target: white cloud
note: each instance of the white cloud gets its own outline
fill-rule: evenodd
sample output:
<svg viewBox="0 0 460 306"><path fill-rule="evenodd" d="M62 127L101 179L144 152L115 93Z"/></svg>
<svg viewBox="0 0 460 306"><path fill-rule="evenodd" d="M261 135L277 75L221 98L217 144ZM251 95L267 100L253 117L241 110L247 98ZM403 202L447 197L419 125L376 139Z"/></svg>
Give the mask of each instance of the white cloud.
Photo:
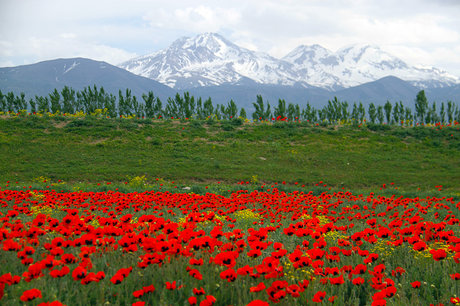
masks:
<svg viewBox="0 0 460 306"><path fill-rule="evenodd" d="M98 43L90 43L78 40L77 36L66 34L48 38L30 37L27 39L13 44L9 43L5 44L0 41L0 46L8 46L2 48L2 54L14 55L13 58L25 58L29 59L16 64L28 64L40 61L58 58L83 57L105 61L114 65L138 55L127 51ZM11 59L2 61L11 64Z"/></svg>
<svg viewBox="0 0 460 306"><path fill-rule="evenodd" d="M188 32L194 32L198 33L205 32L217 32L228 26L234 26L240 21L240 15L237 9L227 9L212 7L204 5L197 6L179 7L168 11L164 9L150 11L142 18L149 22L152 27L180 30Z"/></svg>
<svg viewBox="0 0 460 306"><path fill-rule="evenodd" d="M111 63L122 61L133 55L153 52L166 47L173 41L182 36L191 36L204 32L218 32L234 42L249 49L268 52L273 56L281 57L300 44L319 44L333 51L345 45L360 43L378 44L411 64L421 64L437 66L460 76L459 50L460 44L460 1L456 0L384 0L263 0L236 0L232 1L214 0L193 1L189 0L168 1L156 0L152 1L142 0L121 1L111 0L92 1L86 0L42 0L0 1L0 63L11 62L18 64L57 57L86 56L97 59L103 59Z"/></svg>

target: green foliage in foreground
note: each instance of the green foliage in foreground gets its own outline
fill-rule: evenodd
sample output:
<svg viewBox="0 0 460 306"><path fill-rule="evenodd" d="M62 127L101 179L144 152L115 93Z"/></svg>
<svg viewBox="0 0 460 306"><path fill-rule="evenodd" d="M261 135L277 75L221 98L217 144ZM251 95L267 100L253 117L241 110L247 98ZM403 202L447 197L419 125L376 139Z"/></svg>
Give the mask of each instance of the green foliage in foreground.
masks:
<svg viewBox="0 0 460 306"><path fill-rule="evenodd" d="M440 188L454 195L460 193L459 175L460 171L460 132L458 126L442 127L402 127L370 124L362 126L314 126L304 122L244 123L240 120L226 121L107 119L88 116L84 118L46 117L31 116L0 119L0 182L17 181L21 184L32 183L36 177L45 176L55 181L60 179L72 185L107 182L121 185L133 177L145 175L147 182L155 182L157 177L182 186L203 186L220 182L235 187L241 181L249 182L256 180L259 184L285 181L287 185L305 185L310 188L320 181L327 183L327 187L357 190L373 190L385 183L389 186L393 183L403 192L424 192Z"/></svg>

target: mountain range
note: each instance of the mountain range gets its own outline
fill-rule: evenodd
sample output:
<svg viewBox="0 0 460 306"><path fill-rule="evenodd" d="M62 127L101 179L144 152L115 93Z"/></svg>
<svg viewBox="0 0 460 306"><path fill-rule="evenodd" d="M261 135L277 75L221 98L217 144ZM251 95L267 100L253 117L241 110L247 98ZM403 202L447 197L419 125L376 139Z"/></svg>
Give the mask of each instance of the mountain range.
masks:
<svg viewBox="0 0 460 306"><path fill-rule="evenodd" d="M317 45L297 47L282 58L278 59L262 52L256 52L240 47L217 34L205 33L192 38L181 38L172 43L168 48L148 55L138 57L120 64L116 67L107 63L84 58L57 59L29 65L4 68L0 68L0 91L5 92L13 91L17 94L24 92L28 98L38 95L46 95L67 85L77 90L95 84L116 95L119 89L131 88L133 94L139 97L151 90L164 101L175 94L187 91L194 96L206 98L211 97L214 103L226 103L232 99L241 107L251 111L257 95L261 95L273 105L279 99L284 99L288 102L303 104L307 102L316 107L321 107L335 96L340 100L368 103L383 103L388 100L393 101L402 101L407 106L413 106L415 97L419 90L424 89L429 100L439 102L451 100L458 103L460 99L460 79L434 67L413 67L376 46L367 45L346 47L334 52Z"/></svg>
<svg viewBox="0 0 460 306"><path fill-rule="evenodd" d="M365 45L355 45L343 48L334 53L319 45L300 45L282 58L278 59L262 52L256 52L238 46L218 34L212 33L205 33L192 38L183 37L175 41L167 48L154 53L134 58L118 66L131 72L158 81L175 89L187 89L197 87L223 85L246 85L250 83L295 86L299 86L307 88L318 87L333 91L351 87L374 81L387 76L394 76L407 81L413 85L423 88L432 88L450 86L460 83L460 79L446 72L433 67L416 67L410 66L398 58L384 51L377 46Z"/></svg>

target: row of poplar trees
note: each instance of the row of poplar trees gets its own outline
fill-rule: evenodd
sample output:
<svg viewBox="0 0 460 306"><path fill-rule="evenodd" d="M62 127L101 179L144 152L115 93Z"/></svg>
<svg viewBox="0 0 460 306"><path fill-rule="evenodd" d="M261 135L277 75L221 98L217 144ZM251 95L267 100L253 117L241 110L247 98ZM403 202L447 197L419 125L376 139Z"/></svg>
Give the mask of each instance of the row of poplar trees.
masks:
<svg viewBox="0 0 460 306"><path fill-rule="evenodd" d="M138 100L128 88L124 91L119 90L118 96L106 92L103 87L98 88L95 84L93 87L88 86L80 92L66 86L60 91L56 89L47 96L37 96L27 101L23 93L17 96L12 92L4 94L0 91L0 112L10 112L17 113L22 110L26 110L32 113L61 113L74 114L80 112L88 114L95 113L97 109L106 109L105 114L110 117L129 116L135 116L139 118L194 118L199 119L214 118L220 120L229 120L239 118L248 118L244 108L239 109L234 101L230 100L227 104L213 104L211 98L204 100L192 96L187 92L170 97L164 104L152 91L142 95L142 100ZM258 95L253 105L252 119L256 121L276 120L280 121L308 121L312 123L352 123L359 124L365 122L384 124L427 124L460 122L460 108L451 101L441 103L438 111L438 106L435 101L430 105L423 90L416 95L414 110L400 102L393 104L388 101L383 105L377 105L370 103L366 109L362 103L350 105L345 101L339 101L336 97L328 102L322 109L316 109L308 103L304 107L279 99L277 105L272 109L268 101L264 102L262 96Z"/></svg>

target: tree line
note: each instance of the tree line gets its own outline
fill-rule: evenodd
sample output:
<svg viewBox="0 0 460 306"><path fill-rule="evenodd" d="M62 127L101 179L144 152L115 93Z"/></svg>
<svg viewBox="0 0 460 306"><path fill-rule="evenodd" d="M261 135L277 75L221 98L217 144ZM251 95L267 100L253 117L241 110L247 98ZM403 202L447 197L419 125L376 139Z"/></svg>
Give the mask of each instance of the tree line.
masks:
<svg viewBox="0 0 460 306"><path fill-rule="evenodd" d="M238 118L248 119L245 108L239 108L232 99L226 104L213 104L211 97L203 101L201 97L196 98L187 92L168 98L164 104L152 91L142 95L142 100L138 100L129 89L119 91L118 96L106 92L103 87L99 88L95 85L86 87L82 90L78 91L66 86L60 91L56 89L47 96L36 96L26 101L24 92L16 96L12 91L4 94L0 91L0 112L18 113L25 110L34 113L58 113L75 114L80 112L90 114L103 109L106 116L113 118L135 116L139 118L207 119L230 120ZM398 124L405 125L428 124L460 122L460 109L453 101L443 102L438 107L437 102L429 103L422 89L415 98L414 110L400 102L392 103L388 101L383 105L377 105L370 103L366 109L361 102L350 105L345 101L339 101L336 97L328 102L322 109L313 108L308 102L303 108L298 104L288 103L283 99L279 99L277 104L273 108L268 101L264 101L262 95L257 95L252 116L253 121L308 121L312 123L347 123L360 124L366 122L377 124Z"/></svg>

